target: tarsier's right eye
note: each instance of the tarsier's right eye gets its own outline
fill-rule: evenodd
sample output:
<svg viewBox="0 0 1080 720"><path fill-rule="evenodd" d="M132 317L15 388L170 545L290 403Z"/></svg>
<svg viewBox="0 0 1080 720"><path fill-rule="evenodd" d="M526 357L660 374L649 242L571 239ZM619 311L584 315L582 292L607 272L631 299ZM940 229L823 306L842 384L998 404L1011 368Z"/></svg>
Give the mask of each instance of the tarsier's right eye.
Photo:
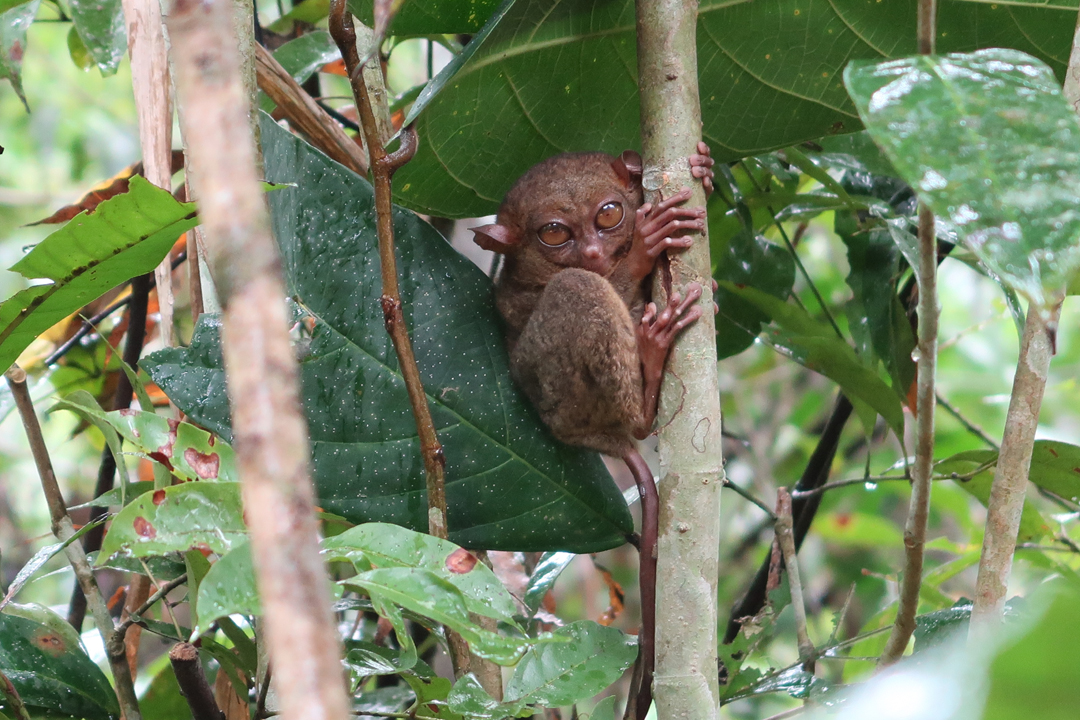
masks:
<svg viewBox="0 0 1080 720"><path fill-rule="evenodd" d="M540 241L545 245L552 247L556 247L566 244L571 238L571 232L566 226L560 223L550 223L540 228L537 234Z"/></svg>

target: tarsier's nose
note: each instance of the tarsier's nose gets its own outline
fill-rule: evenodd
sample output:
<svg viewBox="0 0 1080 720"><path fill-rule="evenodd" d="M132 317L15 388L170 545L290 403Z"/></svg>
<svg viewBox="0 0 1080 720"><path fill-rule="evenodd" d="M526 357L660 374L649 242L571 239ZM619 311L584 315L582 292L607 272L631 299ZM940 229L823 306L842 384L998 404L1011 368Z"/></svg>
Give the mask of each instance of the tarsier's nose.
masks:
<svg viewBox="0 0 1080 720"><path fill-rule="evenodd" d="M584 249L583 253L584 257L588 259L593 260L597 259L601 257L602 251L600 247L596 245L590 245Z"/></svg>

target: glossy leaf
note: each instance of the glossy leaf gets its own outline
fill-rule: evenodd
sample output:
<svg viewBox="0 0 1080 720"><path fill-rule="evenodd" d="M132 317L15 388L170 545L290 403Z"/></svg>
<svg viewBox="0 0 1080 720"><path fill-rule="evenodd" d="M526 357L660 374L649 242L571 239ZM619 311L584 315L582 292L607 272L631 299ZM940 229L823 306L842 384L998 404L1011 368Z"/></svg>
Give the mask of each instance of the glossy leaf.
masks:
<svg viewBox="0 0 1080 720"><path fill-rule="evenodd" d="M512 623L516 608L512 597L492 571L474 555L451 542L394 525L379 523L366 523L323 541L324 554L330 559L346 559L354 563L361 570L390 567L409 567L426 569L451 584L460 591L470 612Z"/></svg>
<svg viewBox="0 0 1080 720"><path fill-rule="evenodd" d="M317 30L303 35L286 43L274 51L274 57L291 76L299 83L303 83L326 64L340 58L340 52L335 42L327 31Z"/></svg>
<svg viewBox="0 0 1080 720"><path fill-rule="evenodd" d="M197 625L192 630L196 636L206 631L214 621L234 614L260 616L262 612L252 561L249 543L243 542L236 545L214 563L199 584L196 606Z"/></svg>
<svg viewBox="0 0 1080 720"><path fill-rule="evenodd" d="M121 0L69 0L68 5L72 21L85 47L104 77L115 73L127 49L127 37Z"/></svg>
<svg viewBox="0 0 1080 720"><path fill-rule="evenodd" d="M189 482L145 494L125 507L113 520L103 542L96 564L101 565L110 556L121 551L136 557L144 557L195 548L206 549L222 555L247 538L238 483Z"/></svg>
<svg viewBox="0 0 1080 720"><path fill-rule="evenodd" d="M557 552L544 553L536 564L530 578L523 601L531 614L535 614L547 593L553 587L555 582L576 556L574 553Z"/></svg>
<svg viewBox="0 0 1080 720"><path fill-rule="evenodd" d="M725 281L720 286L750 302L769 315L779 328L770 329L764 336L776 350L808 368L824 375L837 383L848 397L865 403L884 418L898 436L902 436L904 421L899 398L877 375L860 363L851 347L837 337L829 327L815 322L804 310L752 288L740 287Z"/></svg>
<svg viewBox="0 0 1080 720"><path fill-rule="evenodd" d="M446 217L475 217L493 213L505 192L528 168L547 157L565 151L601 150L615 154L640 145L634 3L629 0L539 0L516 3L482 46L419 117L418 130L422 141L416 157L394 177L398 202L423 212ZM869 2L862 0L702 0L699 11L697 53L704 137L720 163L840 132L859 131L862 123L842 84L841 71L850 60L902 56L916 49L916 0ZM1021 48L1051 62L1063 77L1076 20L1061 10L974 3L943 2L938 13L938 51L968 51L989 46Z"/></svg>
<svg viewBox="0 0 1080 720"><path fill-rule="evenodd" d="M1035 440L1030 467L1029 479L1035 485L1074 502L1080 501L1080 447L1062 442L1046 440Z"/></svg>
<svg viewBox="0 0 1080 720"><path fill-rule="evenodd" d="M619 679L633 663L638 653L637 638L626 634L615 628L603 626L591 621L579 621L553 631L555 636L568 638L569 642L536 645L527 652L504 689L504 701L509 702L520 702L554 707L572 704L595 695Z"/></svg>
<svg viewBox="0 0 1080 720"><path fill-rule="evenodd" d="M501 720L508 717L534 717L534 709L522 707L521 703L500 702L491 697L483 688L471 672L457 680L448 696L447 701L450 710L472 720Z"/></svg>
<svg viewBox="0 0 1080 720"><path fill-rule="evenodd" d="M86 421L94 425L102 434L114 458L120 458L122 454L122 444L119 434L113 426L105 419L103 410L95 397L85 390L77 390L53 406L52 410L64 409L72 411L79 415ZM126 489L130 482L127 464L119 461L116 465L119 475L120 482L119 487L121 500L121 504L126 504Z"/></svg>
<svg viewBox="0 0 1080 720"><path fill-rule="evenodd" d="M481 628L470 620L463 595L453 585L430 571L414 568L392 567L367 571L342 581L346 586L357 587L376 594L404 608L447 626L461 634L469 643L471 652L502 665L515 664L529 645L530 641L501 636Z"/></svg>
<svg viewBox="0 0 1080 720"><path fill-rule="evenodd" d="M196 224L194 204L177 202L168 191L156 187L141 177L132 177L128 192L101 203L92 215L80 214L40 243L10 269L30 280L46 279L52 282L34 285L18 292L0 305L0 368L7 368L37 336L99 296L133 277L150 272L165 256L179 235Z"/></svg>
<svg viewBox="0 0 1080 720"><path fill-rule="evenodd" d="M918 653L942 644L951 638L957 632L966 631L971 613L972 605L970 601L962 600L952 607L918 616L916 621L914 653Z"/></svg>
<svg viewBox="0 0 1080 720"><path fill-rule="evenodd" d="M1051 305L1062 298L1067 280L1080 266L1080 217L1075 208L1075 198L1080 192L1080 123L1064 98L1052 70L1037 59L1019 51L995 49L937 57L924 56L875 64L854 63L845 73L846 83L872 136L902 175L938 215L950 221L980 260L1006 283L1038 305Z"/></svg>
<svg viewBox="0 0 1080 720"><path fill-rule="evenodd" d="M9 602L45 563L72 543L77 541L81 542L80 538L93 528L98 526L105 522L105 518L101 518L96 521L84 524L65 541L46 546L37 551L16 574L9 584L6 592L0 601L0 611L4 608Z"/></svg>
<svg viewBox="0 0 1080 720"><path fill-rule="evenodd" d="M26 34L36 15L41 0L29 0L31 1L5 8L4 12L0 13L0 79L7 78L29 113L22 85L21 76L22 59L26 49Z"/></svg>
<svg viewBox="0 0 1080 720"><path fill-rule="evenodd" d="M451 540L464 546L491 549L596 551L622 544L633 525L626 505L597 454L556 443L511 382L501 329L494 310L489 279L411 212L397 210L395 220L403 310L445 457ZM386 521L419 530L427 530L426 488L416 429L394 351L385 330L370 185L270 122L263 123L267 177L297 185L268 195L289 291L313 321L312 337L301 358L302 393L311 439L319 506L352 522ZM141 363L153 379L192 420L228 439L230 431L217 321L203 317L189 348L156 352Z"/></svg>
<svg viewBox="0 0 1080 720"><path fill-rule="evenodd" d="M8 605L0 615L0 670L12 683L25 704L33 709L91 720L109 720L120 712L107 677L87 655L76 632L56 613L42 606L24 605Z"/></svg>
<svg viewBox="0 0 1080 720"><path fill-rule="evenodd" d="M712 255L716 263L714 278L718 281L726 281L741 287L750 287L781 300L787 299L795 278L795 264L790 254L784 249L767 241L764 237L742 230L731 235L724 244L713 239ZM719 311L716 320L718 360L738 354L750 347L761 330L762 324L768 322L769 315L751 302L721 286L714 295Z"/></svg>

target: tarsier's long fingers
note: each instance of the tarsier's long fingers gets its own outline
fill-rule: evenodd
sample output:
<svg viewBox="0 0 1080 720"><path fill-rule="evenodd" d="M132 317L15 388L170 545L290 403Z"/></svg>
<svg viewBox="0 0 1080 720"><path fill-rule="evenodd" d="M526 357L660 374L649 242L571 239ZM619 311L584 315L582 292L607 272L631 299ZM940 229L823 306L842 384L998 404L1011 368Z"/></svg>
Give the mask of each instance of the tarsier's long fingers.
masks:
<svg viewBox="0 0 1080 720"><path fill-rule="evenodd" d="M691 167L691 173L693 177L701 179L707 197L713 190L714 173L712 169L715 162L711 157L708 145L702 141L698 141L697 146L698 154L693 154L689 156L689 160Z"/></svg>
<svg viewBox="0 0 1080 720"><path fill-rule="evenodd" d="M669 345L673 341L675 336L686 327L701 317L703 311L696 304L702 295L701 284L693 283L687 287L687 295L685 299L680 299L678 295L674 294L665 313L671 310L671 316L677 322L667 324L663 331Z"/></svg>

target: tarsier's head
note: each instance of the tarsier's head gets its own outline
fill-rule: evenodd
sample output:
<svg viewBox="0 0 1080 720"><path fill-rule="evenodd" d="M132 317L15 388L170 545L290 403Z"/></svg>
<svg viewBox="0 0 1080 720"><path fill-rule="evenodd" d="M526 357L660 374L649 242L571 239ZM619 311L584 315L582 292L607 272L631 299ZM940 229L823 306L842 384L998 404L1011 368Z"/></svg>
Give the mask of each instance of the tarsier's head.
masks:
<svg viewBox="0 0 1080 720"><path fill-rule="evenodd" d="M575 153L555 156L531 168L508 192L500 208L495 224L474 228L475 240L481 247L496 252L547 263L560 267L582 268L607 276L617 261L630 250L636 211L642 203L641 177L642 163L637 152L627 151L616 157L601 153Z"/></svg>

